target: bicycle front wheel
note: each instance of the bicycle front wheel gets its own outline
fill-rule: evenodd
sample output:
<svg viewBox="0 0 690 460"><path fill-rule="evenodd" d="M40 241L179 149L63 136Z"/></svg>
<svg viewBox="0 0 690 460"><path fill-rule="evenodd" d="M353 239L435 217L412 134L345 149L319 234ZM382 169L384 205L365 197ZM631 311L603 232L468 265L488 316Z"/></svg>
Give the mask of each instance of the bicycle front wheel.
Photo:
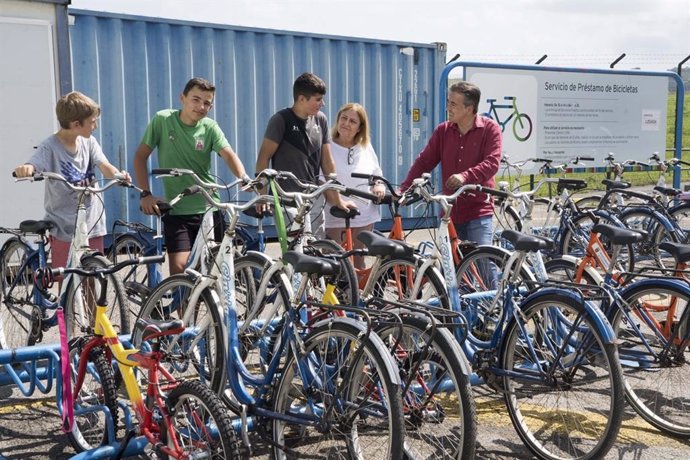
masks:
<svg viewBox="0 0 690 460"><path fill-rule="evenodd" d="M161 350L165 352L164 360L169 371L177 378L185 377L198 378L214 391L220 393L225 383L225 340L220 307L211 291L207 289L201 292L194 303L190 305L190 297L195 290L196 281L186 274L177 274L169 277L158 285L149 296L141 311L132 333L132 343L137 348L142 348L144 329L148 323L182 319L186 330L181 334L157 338L161 343Z"/></svg>
<svg viewBox="0 0 690 460"><path fill-rule="evenodd" d="M116 432L119 418L117 398L117 387L112 366L108 361L103 348L95 348L89 356L83 383L78 394L74 394L74 423L72 431L68 433L68 439L78 453L93 449L114 440L108 440L108 423L112 423ZM72 375L72 383L76 382L80 348L70 347L70 360ZM107 408L109 413L99 409L93 411L83 412L98 406Z"/></svg>
<svg viewBox="0 0 690 460"><path fill-rule="evenodd" d="M82 335L94 326L96 301L99 297L101 284L92 277L84 277L72 276L66 290L65 315L68 337L73 337ZM110 322L119 334L129 334L131 330L127 299L121 281L116 274L106 275L108 292L106 298L107 309L106 313ZM80 266L86 270L97 268L110 267L110 262L106 257L96 254L91 254L82 258Z"/></svg>
<svg viewBox="0 0 690 460"><path fill-rule="evenodd" d="M403 454L403 426L400 385L396 367L380 338L372 334L367 337L362 328L352 321L342 320L330 321L316 326L304 340L303 352L297 358L293 353L289 358L274 393L274 410L304 422L294 423L273 419L274 458L282 459L300 457L337 459L342 458L400 459Z"/></svg>
<svg viewBox="0 0 690 460"><path fill-rule="evenodd" d="M570 297L547 293L520 306L520 324L513 319L507 327L501 347L500 355L506 404L512 422L523 442L534 454L543 459L602 459L614 444L621 425L624 408L624 394L622 372L614 343L605 343L597 327L580 302Z"/></svg>
<svg viewBox="0 0 690 460"><path fill-rule="evenodd" d="M690 317L686 311L690 303L690 297L685 289L680 289L668 283L640 283L637 288L633 285L621 295L630 307L629 316L625 315L622 309L618 309L613 316L612 325L617 335L621 362L626 381L626 395L631 405L640 416L658 429L675 436L690 438L690 398L686 386L690 380L690 351L687 346L682 347L677 337L670 345L671 336L682 337L688 330Z"/></svg>
<svg viewBox="0 0 690 460"><path fill-rule="evenodd" d="M407 458L430 459L445 459L474 458L477 430L476 409L469 378L466 372L470 367L460 347L448 329L439 328L432 330L428 319L403 313L400 317L402 324L385 324L375 330L388 347L400 370L403 387L403 410L405 422L405 451Z"/></svg>

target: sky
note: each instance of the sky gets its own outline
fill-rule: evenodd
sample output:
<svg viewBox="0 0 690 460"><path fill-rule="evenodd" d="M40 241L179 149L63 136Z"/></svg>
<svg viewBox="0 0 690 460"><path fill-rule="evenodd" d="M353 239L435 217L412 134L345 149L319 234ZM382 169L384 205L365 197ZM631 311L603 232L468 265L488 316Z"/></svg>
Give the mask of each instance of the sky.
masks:
<svg viewBox="0 0 690 460"><path fill-rule="evenodd" d="M678 63L690 55L690 0L343 0L72 0L71 8L114 12L142 16L164 17L191 21L313 33L419 43L443 42L447 44L447 59L459 54L462 61L516 64L533 64L545 54L543 65L585 68L606 68L622 54L627 54L614 68L619 69L667 70L676 68Z"/></svg>

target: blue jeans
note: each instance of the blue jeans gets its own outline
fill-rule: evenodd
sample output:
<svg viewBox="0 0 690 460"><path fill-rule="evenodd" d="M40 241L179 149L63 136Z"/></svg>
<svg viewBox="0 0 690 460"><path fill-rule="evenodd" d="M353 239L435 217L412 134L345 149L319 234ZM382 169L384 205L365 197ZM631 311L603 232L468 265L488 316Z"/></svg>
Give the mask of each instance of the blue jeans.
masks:
<svg viewBox="0 0 690 460"><path fill-rule="evenodd" d="M459 225L455 223L455 227L459 238L466 241L474 242L478 245L492 245L492 220L493 216L484 216Z"/></svg>

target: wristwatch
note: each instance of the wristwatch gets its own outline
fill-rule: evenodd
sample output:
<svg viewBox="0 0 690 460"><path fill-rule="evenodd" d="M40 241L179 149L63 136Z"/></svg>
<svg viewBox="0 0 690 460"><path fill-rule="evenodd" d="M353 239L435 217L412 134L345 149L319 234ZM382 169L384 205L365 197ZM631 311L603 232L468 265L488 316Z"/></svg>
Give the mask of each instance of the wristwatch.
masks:
<svg viewBox="0 0 690 460"><path fill-rule="evenodd" d="M142 190L140 193L140 199L142 199L146 197L151 195L151 192L148 190Z"/></svg>

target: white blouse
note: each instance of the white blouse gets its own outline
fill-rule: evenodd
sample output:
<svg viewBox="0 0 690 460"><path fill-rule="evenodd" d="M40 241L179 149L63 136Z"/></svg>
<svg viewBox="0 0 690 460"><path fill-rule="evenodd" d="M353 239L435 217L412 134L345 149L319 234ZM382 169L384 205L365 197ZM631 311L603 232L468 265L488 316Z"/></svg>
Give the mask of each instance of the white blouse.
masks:
<svg viewBox="0 0 690 460"><path fill-rule="evenodd" d="M369 192L371 191L367 179L354 178L350 176L352 172L369 174L382 175L382 171L376 154L371 144L364 146L358 144L351 148L343 147L332 141L330 145L335 164L338 181L347 187ZM350 220L351 227L362 227L380 221L380 206L354 198L347 198L353 200L361 214ZM331 205L327 204L325 210L325 228L345 228L345 220L334 217L330 214ZM348 156L350 159L352 164L348 164Z"/></svg>

